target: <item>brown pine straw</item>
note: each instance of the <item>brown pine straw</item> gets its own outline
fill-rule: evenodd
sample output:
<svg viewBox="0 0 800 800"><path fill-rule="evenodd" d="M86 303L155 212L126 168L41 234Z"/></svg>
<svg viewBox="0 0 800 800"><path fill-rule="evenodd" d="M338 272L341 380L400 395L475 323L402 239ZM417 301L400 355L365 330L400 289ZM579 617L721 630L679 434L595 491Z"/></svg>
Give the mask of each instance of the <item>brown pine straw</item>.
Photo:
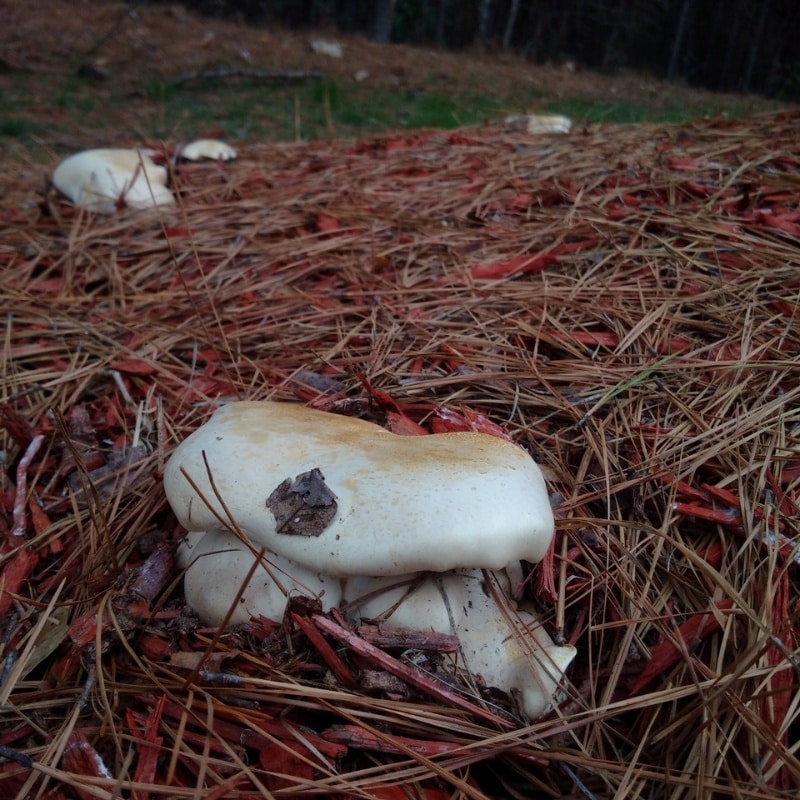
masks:
<svg viewBox="0 0 800 800"><path fill-rule="evenodd" d="M536 138L498 127L402 135L372 141L244 146L237 162L176 167L177 210L101 217L72 209L17 165L2 179L27 199L2 211L2 421L4 453L0 614L0 796L34 798L487 797L793 798L800 787L798 496L800 489L800 115L677 126L604 127ZM501 427L537 458L560 505L553 559L532 574L526 594L554 636L579 648L557 707L542 719L506 727L401 685L394 692L366 691L366 665L333 640L319 651L292 620L229 632L199 628L182 604L180 577L169 552L179 534L162 493L160 473L173 445L205 420L222 397L292 399L378 419L396 428ZM468 692L476 707L514 721L513 699ZM36 435L42 447L21 462Z"/></svg>

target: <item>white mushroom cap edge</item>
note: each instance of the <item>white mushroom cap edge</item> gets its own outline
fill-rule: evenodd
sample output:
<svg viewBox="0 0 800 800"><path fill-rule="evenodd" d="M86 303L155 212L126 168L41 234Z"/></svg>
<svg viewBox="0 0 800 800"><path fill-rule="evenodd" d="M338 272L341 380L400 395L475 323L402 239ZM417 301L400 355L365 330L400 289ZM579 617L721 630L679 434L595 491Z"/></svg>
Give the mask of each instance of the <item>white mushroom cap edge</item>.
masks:
<svg viewBox="0 0 800 800"><path fill-rule="evenodd" d="M226 404L176 448L165 468L164 484L167 497L181 524L190 532L219 528L228 508L236 524L256 544L316 571L334 575L389 575L470 567L501 569L514 560L539 561L544 557L553 535L554 521L545 484L538 466L526 452L514 444L486 434L465 432L416 437L399 436L367 421L340 416L289 403L244 401ZM337 503L336 513L319 535L294 535L280 532L267 500L282 482L318 468Z"/></svg>

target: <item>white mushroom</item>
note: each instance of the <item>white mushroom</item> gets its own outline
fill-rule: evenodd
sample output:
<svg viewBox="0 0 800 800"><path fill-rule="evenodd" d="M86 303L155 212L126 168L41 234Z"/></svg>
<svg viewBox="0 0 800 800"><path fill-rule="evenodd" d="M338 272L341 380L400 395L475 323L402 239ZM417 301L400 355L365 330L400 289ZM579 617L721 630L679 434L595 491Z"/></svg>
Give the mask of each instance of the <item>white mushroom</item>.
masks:
<svg viewBox="0 0 800 800"><path fill-rule="evenodd" d="M178 153L179 157L187 160L196 161L204 159L227 161L237 158L237 152L233 147L222 141L214 139L200 139L187 144L181 148Z"/></svg>
<svg viewBox="0 0 800 800"><path fill-rule="evenodd" d="M164 480L169 503L189 534L190 557L185 549L186 600L208 624L222 624L233 605L232 623L257 613L278 620L283 614L287 595L294 592L319 598L324 609L349 602L353 616L386 617L394 624L458 635L465 667L487 685L520 690L524 712L533 717L545 710L575 649L556 647L532 614L517 609L507 596L507 580L489 589L484 580L499 581L482 570L501 570L508 564L518 572L519 560L540 561L549 546L554 524L544 481L536 464L522 449L502 439L478 433L449 433L423 437L399 437L372 423L282 403L237 402L226 405L176 448L167 465ZM405 589L391 588L399 583L417 585L407 598ZM261 547L268 551L260 565L252 566ZM239 539L248 536L251 547Z"/></svg>
<svg viewBox="0 0 800 800"><path fill-rule="evenodd" d="M520 691L522 710L531 718L539 717L550 706L563 674L576 652L573 646L557 646L533 614L518 609L508 596L508 582L502 574L472 569L452 571L439 575L421 575L399 586L397 578L356 578L348 581L344 598L352 612L363 619L381 619L398 626L456 634L460 643L459 661L471 676L482 679L484 684L505 689L516 688Z"/></svg>
<svg viewBox="0 0 800 800"><path fill-rule="evenodd" d="M252 567L260 555L230 532L216 530L192 539L179 550L179 564L187 568L184 584L186 602L202 619L211 624L221 624L233 606L233 611L228 619L230 624L241 624L258 615L278 621L283 617L288 597L300 595L320 600L324 611L336 606L341 602L340 584L337 579L319 574L275 554L267 553L260 558L258 566Z"/></svg>
<svg viewBox="0 0 800 800"><path fill-rule="evenodd" d="M530 134L563 133L570 133L572 122L570 118L562 115L528 113L519 115L512 115L505 118L505 123L511 126L516 130L523 130Z"/></svg>
<svg viewBox="0 0 800 800"><path fill-rule="evenodd" d="M174 199L166 184L168 176L167 169L154 163L146 151L133 149L109 149L86 150L71 156L60 163L53 173L53 184L77 206L101 213L112 214L119 206L141 209L173 203Z"/></svg>
<svg viewBox="0 0 800 800"><path fill-rule="evenodd" d="M166 467L164 479L166 494L182 525L189 531L214 530L229 521L219 497L254 543L315 570L336 575L393 575L423 570L438 571L467 567L500 569L514 560L538 561L546 554L555 526L542 473L527 453L516 445L484 433L460 432L421 437L399 436L369 422L313 410L295 404L266 402L240 402L227 404L175 449Z"/></svg>
<svg viewBox="0 0 800 800"><path fill-rule="evenodd" d="M323 55L328 57L340 59L343 55L343 47L339 42L328 40L313 40L309 43L312 51L317 54Z"/></svg>

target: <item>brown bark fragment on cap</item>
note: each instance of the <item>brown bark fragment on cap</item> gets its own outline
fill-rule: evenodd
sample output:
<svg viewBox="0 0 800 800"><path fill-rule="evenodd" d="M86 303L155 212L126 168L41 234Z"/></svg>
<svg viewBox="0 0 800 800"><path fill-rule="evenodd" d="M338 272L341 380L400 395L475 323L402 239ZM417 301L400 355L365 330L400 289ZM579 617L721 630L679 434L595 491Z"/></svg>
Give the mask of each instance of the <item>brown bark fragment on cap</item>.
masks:
<svg viewBox="0 0 800 800"><path fill-rule="evenodd" d="M276 533L283 534L316 537L324 531L336 515L338 508L335 495L327 485L321 472L317 467L312 470L298 474L294 479L288 478L280 483L267 499L266 504L276 519Z"/></svg>

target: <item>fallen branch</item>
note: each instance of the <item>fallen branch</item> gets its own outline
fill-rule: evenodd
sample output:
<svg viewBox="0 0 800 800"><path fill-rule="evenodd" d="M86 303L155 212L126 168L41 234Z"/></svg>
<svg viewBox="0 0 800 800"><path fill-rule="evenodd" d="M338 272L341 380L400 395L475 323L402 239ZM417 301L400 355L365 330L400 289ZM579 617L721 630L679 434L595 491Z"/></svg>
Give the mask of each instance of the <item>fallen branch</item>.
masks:
<svg viewBox="0 0 800 800"><path fill-rule="evenodd" d="M13 519L14 523L10 536L24 537L26 530L26 516L25 512L27 489L27 470L36 454L44 441L44 435L39 434L32 439L20 461L17 467L17 473L16 488L13 511Z"/></svg>
<svg viewBox="0 0 800 800"><path fill-rule="evenodd" d="M236 68L183 73L177 76L173 81L173 85L180 86L193 81L215 80L220 79L225 80L233 78L246 78L267 81L297 82L306 80L321 79L326 78L326 73L319 71L285 70L278 71Z"/></svg>
<svg viewBox="0 0 800 800"><path fill-rule="evenodd" d="M355 725L334 725L320 733L322 737L328 741L346 745L353 748L402 755L408 749L428 757L446 755L462 747L458 743L427 740L401 736L378 736L365 729ZM392 742L402 743L403 748L398 746Z"/></svg>
<svg viewBox="0 0 800 800"><path fill-rule="evenodd" d="M372 645L355 634L320 615L313 615L313 621L322 631L342 642L363 657L420 690L446 704L460 708L506 728L514 727L512 723L483 708L472 703L435 679L423 674L400 662Z"/></svg>

